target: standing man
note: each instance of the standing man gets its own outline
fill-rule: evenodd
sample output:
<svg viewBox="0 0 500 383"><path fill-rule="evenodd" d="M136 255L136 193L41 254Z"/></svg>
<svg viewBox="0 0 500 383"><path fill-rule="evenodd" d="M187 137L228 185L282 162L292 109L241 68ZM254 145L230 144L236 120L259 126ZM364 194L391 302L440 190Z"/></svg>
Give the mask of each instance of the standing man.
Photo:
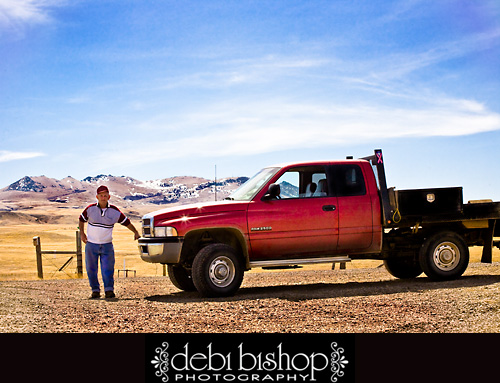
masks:
<svg viewBox="0 0 500 383"><path fill-rule="evenodd" d="M98 280L98 262L100 257L101 267L101 272L104 285L105 298L114 298L114 266L115 262L114 251L112 240L112 231L115 223L119 223L125 226L134 233L134 240L138 240L140 235L129 219L115 206L108 203L110 198L109 189L103 185L98 187L96 197L98 202L90 205L81 213L79 220L79 227L82 241L86 244L85 251L86 270L92 292L91 299L95 299L100 297L100 286ZM88 222L87 235L84 231L84 222Z"/></svg>

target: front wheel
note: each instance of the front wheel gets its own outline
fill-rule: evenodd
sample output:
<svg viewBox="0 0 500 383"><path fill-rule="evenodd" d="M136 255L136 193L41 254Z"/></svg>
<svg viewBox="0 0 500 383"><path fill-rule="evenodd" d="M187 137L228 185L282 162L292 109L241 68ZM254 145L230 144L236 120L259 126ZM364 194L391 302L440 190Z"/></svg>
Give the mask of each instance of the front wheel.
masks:
<svg viewBox="0 0 500 383"><path fill-rule="evenodd" d="M196 256L193 262L192 271L193 282L196 288L202 296L213 297L229 296L234 294L239 288L243 279L244 270L240 258L236 252L232 247L225 244L211 244L201 249Z"/></svg>
<svg viewBox="0 0 500 383"><path fill-rule="evenodd" d="M469 262L469 250L463 238L459 235L453 232L446 231L435 234L426 240L420 250L419 257L419 262L425 274L432 280L446 280L455 279L461 276L465 271Z"/></svg>
<svg viewBox="0 0 500 383"><path fill-rule="evenodd" d="M167 270L168 268L168 275L172 283L179 289L185 291L192 291L196 290L192 279L191 272L179 265L168 265Z"/></svg>

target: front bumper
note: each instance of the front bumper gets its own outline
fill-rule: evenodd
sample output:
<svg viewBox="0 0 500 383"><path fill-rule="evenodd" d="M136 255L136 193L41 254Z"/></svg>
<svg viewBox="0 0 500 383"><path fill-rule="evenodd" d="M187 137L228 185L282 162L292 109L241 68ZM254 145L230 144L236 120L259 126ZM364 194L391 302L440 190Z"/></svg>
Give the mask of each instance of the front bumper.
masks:
<svg viewBox="0 0 500 383"><path fill-rule="evenodd" d="M182 250L183 238L179 237L173 237L157 238L159 237L147 238L141 237L138 242L139 249L142 260L150 263L173 264L177 264L180 262L181 250Z"/></svg>

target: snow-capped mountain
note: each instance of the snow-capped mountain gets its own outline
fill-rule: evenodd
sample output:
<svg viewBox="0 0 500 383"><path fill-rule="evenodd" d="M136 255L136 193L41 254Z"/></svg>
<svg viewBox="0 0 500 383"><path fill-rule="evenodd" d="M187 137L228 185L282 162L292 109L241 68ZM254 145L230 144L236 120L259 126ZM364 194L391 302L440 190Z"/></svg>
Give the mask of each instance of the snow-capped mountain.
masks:
<svg viewBox="0 0 500 383"><path fill-rule="evenodd" d="M110 190L112 202L122 205L132 206L138 204L165 204L201 202L223 199L248 179L247 177L234 177L217 180L217 184L212 180L196 177L183 176L149 181L143 181L124 176L99 175L94 177L87 177L81 181L69 176L63 179L59 180L42 176L27 176L0 190L0 210L11 210L19 206L27 207L31 204L37 206L47 203L64 204L68 206L80 207L95 201L97 186L106 185Z"/></svg>

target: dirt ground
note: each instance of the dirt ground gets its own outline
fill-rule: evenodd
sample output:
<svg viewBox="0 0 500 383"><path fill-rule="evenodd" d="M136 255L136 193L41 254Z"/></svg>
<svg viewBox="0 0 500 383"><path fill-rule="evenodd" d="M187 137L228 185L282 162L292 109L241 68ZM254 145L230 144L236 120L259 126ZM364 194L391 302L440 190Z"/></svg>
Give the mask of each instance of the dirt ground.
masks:
<svg viewBox="0 0 500 383"><path fill-rule="evenodd" d="M433 282L422 276L413 280L398 280L389 275L384 268L333 270L266 271L246 273L242 287L235 296L228 298L201 299L196 292L188 293L177 290L166 277L132 277L115 279L117 299L89 300L90 291L87 279L0 281L0 332L19 332L23 333L44 332L109 332L113 333L148 332L219 333L223 332L296 333L336 332L341 333L385 333L500 332L500 262L489 264L472 263L461 279L444 282Z"/></svg>

